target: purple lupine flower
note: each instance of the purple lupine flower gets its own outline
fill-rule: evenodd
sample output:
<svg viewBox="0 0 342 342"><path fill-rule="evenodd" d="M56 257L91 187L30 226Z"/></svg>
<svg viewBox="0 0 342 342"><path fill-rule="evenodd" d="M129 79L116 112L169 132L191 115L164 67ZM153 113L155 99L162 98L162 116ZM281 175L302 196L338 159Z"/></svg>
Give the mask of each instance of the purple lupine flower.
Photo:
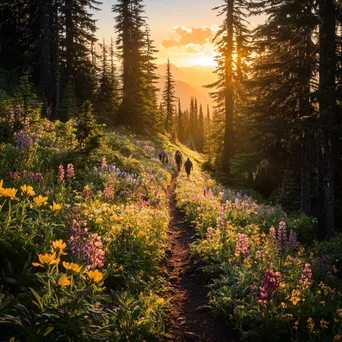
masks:
<svg viewBox="0 0 342 342"><path fill-rule="evenodd" d="M287 236L286 229L286 225L284 221L282 221L279 223L278 232L278 241L277 239L278 247L282 249L283 249L288 246Z"/></svg>
<svg viewBox="0 0 342 342"><path fill-rule="evenodd" d="M33 141L32 141L31 137L26 136L24 130L20 130L19 132L15 132L14 135L16 142L16 147L19 149L28 149L31 145Z"/></svg>
<svg viewBox="0 0 342 342"><path fill-rule="evenodd" d="M85 220L78 222L77 220L73 220L72 235L68 241L72 255L76 257L81 262L86 264L88 270L104 266L103 262L105 253L103 250L103 246L101 238L98 234L89 234L87 227L86 229L87 223Z"/></svg>

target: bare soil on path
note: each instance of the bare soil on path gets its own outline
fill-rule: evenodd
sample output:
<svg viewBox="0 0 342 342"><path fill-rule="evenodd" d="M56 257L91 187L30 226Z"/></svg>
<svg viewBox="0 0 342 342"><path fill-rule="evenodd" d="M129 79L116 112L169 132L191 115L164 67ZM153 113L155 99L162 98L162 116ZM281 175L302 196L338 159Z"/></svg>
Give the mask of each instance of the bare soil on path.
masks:
<svg viewBox="0 0 342 342"><path fill-rule="evenodd" d="M169 332L170 337L168 341L185 341L228 342L239 341L237 334L233 332L214 316L209 307L209 301L207 295L207 282L203 277L191 257L190 250L190 244L194 241L193 237L194 233L189 226L184 223L183 215L176 207L174 190L176 185L177 179L173 178L168 190L168 200L170 220L168 235L168 248L166 252L167 257L168 279L172 286L171 317L171 326Z"/></svg>

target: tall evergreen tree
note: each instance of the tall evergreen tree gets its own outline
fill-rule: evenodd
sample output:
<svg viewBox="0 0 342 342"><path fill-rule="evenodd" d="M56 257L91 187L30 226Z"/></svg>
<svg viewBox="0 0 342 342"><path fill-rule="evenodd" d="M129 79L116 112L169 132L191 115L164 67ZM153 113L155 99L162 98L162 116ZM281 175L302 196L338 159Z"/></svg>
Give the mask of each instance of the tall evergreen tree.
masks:
<svg viewBox="0 0 342 342"><path fill-rule="evenodd" d="M163 103L165 110L166 114L165 127L166 131L172 135L172 137L175 137L175 104L176 100L175 93L175 82L172 75L170 61L168 58L166 73L166 78L165 85L163 93Z"/></svg>
<svg viewBox="0 0 342 342"><path fill-rule="evenodd" d="M91 56L91 47L96 43L97 39L95 35L97 29L96 25L96 21L93 17L92 11L96 11L101 2L94 0L62 0L60 3L59 13L61 25L60 48L61 71L63 84L69 83L74 89L77 99L82 103L87 100L92 101L95 90L95 79L93 71L94 66Z"/></svg>
<svg viewBox="0 0 342 342"><path fill-rule="evenodd" d="M145 40L146 40L144 52L144 62L143 66L144 84L143 90L145 107L143 112L142 122L145 126L146 129L155 132L160 132L162 128L160 124L161 122L160 112L158 109L157 96L158 90L157 83L159 78L156 74L157 67L156 64L156 58L155 56L158 52L154 45L153 41L150 37L150 29L146 25L145 30Z"/></svg>
<svg viewBox="0 0 342 342"><path fill-rule="evenodd" d="M218 76L218 81L208 87L213 90L211 94L217 104L217 110L224 110L224 143L222 157L222 166L228 175L230 172L231 161L234 155L234 140L235 142L234 128L234 66L233 68L234 60L233 56L237 53L237 39L248 32L245 19L247 15L246 13L248 5L246 0L223 0L223 5L219 6L213 9L219 11L219 16L224 16L223 23L215 38L218 55L217 59L218 65L216 72Z"/></svg>
<svg viewBox="0 0 342 342"><path fill-rule="evenodd" d="M179 97L178 100L178 106L177 125L177 135L180 142L184 143L185 139L185 126L186 124L184 115L181 107L181 103Z"/></svg>
<svg viewBox="0 0 342 342"><path fill-rule="evenodd" d="M100 121L108 123L113 124L118 106L117 89L115 74L113 74L115 71L114 67L113 62L109 63L108 58L108 53L106 45L105 40L103 40L102 49L102 62L100 74L99 87L96 95L95 110L97 117Z"/></svg>
<svg viewBox="0 0 342 342"><path fill-rule="evenodd" d="M212 124L210 115L209 104L207 107L207 112L204 125L204 141L203 152L207 155L208 159L209 164L210 163L212 162L213 152L212 133Z"/></svg>
<svg viewBox="0 0 342 342"><path fill-rule="evenodd" d="M203 108L201 104L199 110L198 129L199 129L198 136L198 151L202 153L203 153L204 147L204 137L205 133L204 128L205 124L204 123L204 117Z"/></svg>
<svg viewBox="0 0 342 342"><path fill-rule="evenodd" d="M118 0L116 5L114 5L112 10L116 14L115 21L116 21L115 28L117 35L116 43L119 51L119 56L122 62L122 101L118 115L118 123L124 125L129 126L136 131L141 131L141 116L146 115L140 111L145 108L143 96L144 84L143 66L144 62L143 50L145 45L145 34L143 30L145 25L143 0Z"/></svg>
<svg viewBox="0 0 342 342"><path fill-rule="evenodd" d="M245 104L239 114L239 119L235 126L238 132L237 137L237 153L232 162L232 168L233 176L248 186L255 186L266 195L270 195L277 187L282 187L283 181L279 181L291 175L301 180L301 192L298 182L298 189L293 189L294 193L287 194L292 200L293 209L299 209L300 203L303 211L309 215L311 211L313 170L315 170L315 162L309 152L314 150L315 146L312 140L314 133L314 127L313 123L315 114L312 91L315 90L315 71L317 62L316 49L313 36L318 22L315 12L314 1L275 1L270 0L262 3L256 10L269 16L265 24L259 26L254 33L255 51L256 57L253 63L253 70L244 100Z"/></svg>

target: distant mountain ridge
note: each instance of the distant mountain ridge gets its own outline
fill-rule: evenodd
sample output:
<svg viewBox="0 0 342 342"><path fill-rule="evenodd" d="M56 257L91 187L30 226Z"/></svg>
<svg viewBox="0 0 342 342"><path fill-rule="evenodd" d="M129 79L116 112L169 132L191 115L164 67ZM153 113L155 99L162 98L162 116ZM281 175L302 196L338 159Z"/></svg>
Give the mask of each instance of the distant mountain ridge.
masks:
<svg viewBox="0 0 342 342"><path fill-rule="evenodd" d="M210 84L216 81L216 76L213 72L215 67L191 66L193 67L178 67L172 64L171 65L171 71L176 83L176 95L180 100L183 109L188 108L190 104L191 97L196 97L198 101L204 108L212 106L212 101L208 94L208 90L202 87L203 85ZM158 65L157 73L160 78L158 85L160 89L159 100L161 100L161 94L164 87L165 81L166 64Z"/></svg>

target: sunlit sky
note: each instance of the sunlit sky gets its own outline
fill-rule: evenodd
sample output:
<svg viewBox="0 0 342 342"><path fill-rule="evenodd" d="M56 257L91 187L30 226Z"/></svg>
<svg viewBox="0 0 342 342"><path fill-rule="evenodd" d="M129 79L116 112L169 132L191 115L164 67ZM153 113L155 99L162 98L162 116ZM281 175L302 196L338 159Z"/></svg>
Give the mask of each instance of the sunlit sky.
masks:
<svg viewBox="0 0 342 342"><path fill-rule="evenodd" d="M151 34L159 51L157 62L159 64L164 64L169 57L172 63L180 67L184 66L201 65L203 66L214 65L214 48L211 42L214 35L222 20L212 8L223 3L220 0L145 0L146 10L149 25L151 29ZM115 4L116 0L102 0L101 11L96 13L95 16L98 20L97 24L99 28L97 35L100 40L104 38L109 43L111 36L115 37L113 26L114 26L113 14L111 10L112 5ZM251 18L251 24L254 25L261 22L261 18Z"/></svg>

